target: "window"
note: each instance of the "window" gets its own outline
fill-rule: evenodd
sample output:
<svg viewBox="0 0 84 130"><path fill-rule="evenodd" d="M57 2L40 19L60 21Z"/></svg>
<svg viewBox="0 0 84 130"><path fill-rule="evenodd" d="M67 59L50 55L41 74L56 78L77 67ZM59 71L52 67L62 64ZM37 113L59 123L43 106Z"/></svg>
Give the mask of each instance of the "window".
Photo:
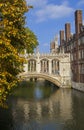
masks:
<svg viewBox="0 0 84 130"><path fill-rule="evenodd" d="M82 50L82 59L84 59L84 50Z"/></svg>
<svg viewBox="0 0 84 130"><path fill-rule="evenodd" d="M73 42L71 45L71 49L73 49Z"/></svg>
<svg viewBox="0 0 84 130"><path fill-rule="evenodd" d="M71 61L73 61L73 54L71 54Z"/></svg>
<svg viewBox="0 0 84 130"><path fill-rule="evenodd" d="M36 71L36 61L32 59L28 61L28 71L32 72Z"/></svg>
<svg viewBox="0 0 84 130"><path fill-rule="evenodd" d="M79 59L84 59L84 50L79 50Z"/></svg>
<svg viewBox="0 0 84 130"><path fill-rule="evenodd" d="M74 60L76 60L76 53L74 53Z"/></svg>
<svg viewBox="0 0 84 130"><path fill-rule="evenodd" d="M74 46L75 49L75 41L73 46Z"/></svg>
<svg viewBox="0 0 84 130"><path fill-rule="evenodd" d="M78 43L79 46L81 42L79 38Z"/></svg>
<svg viewBox="0 0 84 130"><path fill-rule="evenodd" d="M81 59L81 51L79 49L79 59Z"/></svg>
<svg viewBox="0 0 84 130"><path fill-rule="evenodd" d="M84 44L84 36L82 36L80 40L81 44Z"/></svg>
<svg viewBox="0 0 84 130"><path fill-rule="evenodd" d="M84 74L84 64L81 64L81 74Z"/></svg>

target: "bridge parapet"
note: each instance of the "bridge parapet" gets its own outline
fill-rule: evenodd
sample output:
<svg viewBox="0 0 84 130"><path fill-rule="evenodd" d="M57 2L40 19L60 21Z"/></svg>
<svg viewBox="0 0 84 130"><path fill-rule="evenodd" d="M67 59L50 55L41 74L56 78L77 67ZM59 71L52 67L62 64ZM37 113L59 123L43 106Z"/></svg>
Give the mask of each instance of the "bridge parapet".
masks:
<svg viewBox="0 0 84 130"><path fill-rule="evenodd" d="M70 54L66 53L31 53L27 54L28 53L24 54L20 54L21 57L29 58L34 57L39 57L37 56L42 57L49 57L47 58L52 57L60 57L58 58L70 57Z"/></svg>

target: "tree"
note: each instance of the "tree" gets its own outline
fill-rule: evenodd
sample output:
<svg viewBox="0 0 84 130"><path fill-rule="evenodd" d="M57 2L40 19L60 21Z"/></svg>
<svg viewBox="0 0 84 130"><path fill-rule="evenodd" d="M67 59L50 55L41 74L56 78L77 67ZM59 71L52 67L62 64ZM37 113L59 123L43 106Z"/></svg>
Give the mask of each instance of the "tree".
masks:
<svg viewBox="0 0 84 130"><path fill-rule="evenodd" d="M33 53L34 51L34 47L35 49L38 44L37 38L35 34L28 28L26 28L26 38L27 36L25 43L26 43L25 48L27 51L27 53Z"/></svg>
<svg viewBox="0 0 84 130"><path fill-rule="evenodd" d="M26 1L24 0L0 0L0 104L2 104L4 100L5 101L7 96L11 89L15 86L17 82L17 78L16 76L20 71L20 66L24 61L25 60L20 57L19 58L19 53L24 49L27 47L27 49L29 48L30 50L34 49L34 48L37 44L37 40L36 38L34 43L33 40L34 40L33 38L32 42L30 38L28 38L30 32L34 35L30 30L29 33L25 27L25 18L24 14L28 11L30 7L28 6L27 8ZM29 44L28 39L30 39L30 43Z"/></svg>

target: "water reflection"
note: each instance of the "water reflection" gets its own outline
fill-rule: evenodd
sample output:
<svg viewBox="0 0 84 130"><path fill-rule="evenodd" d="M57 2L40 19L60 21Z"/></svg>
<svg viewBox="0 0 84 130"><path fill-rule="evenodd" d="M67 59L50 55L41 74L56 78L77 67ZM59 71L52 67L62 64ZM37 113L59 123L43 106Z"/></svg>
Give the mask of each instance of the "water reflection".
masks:
<svg viewBox="0 0 84 130"><path fill-rule="evenodd" d="M15 101L12 105L12 112L14 120L19 119L19 118L25 121L26 122L33 119L36 120L41 121L39 122L43 121L42 122L54 120L58 122L61 121L62 123L66 121L68 119L72 119L72 103L71 92L67 92L67 89L65 92L62 88L62 90L57 90L56 93L55 93L48 99L43 100L45 101L31 101L33 102L23 99L19 98L15 100ZM17 112L17 107L19 110L18 114ZM22 117L19 117L20 116Z"/></svg>
<svg viewBox="0 0 84 130"><path fill-rule="evenodd" d="M43 89L37 85L36 84L36 88L34 85L33 93L36 98L37 99L33 100L30 98L19 97L18 97L16 92L15 95L16 96L11 97L10 100L10 107L8 111L9 114L7 118L6 114L7 116L7 110L5 115L4 113L4 115L5 119L7 120L11 119L10 124L12 124L8 130L83 130L84 128L84 122L83 124L84 118L84 110L83 112L84 104L84 94L74 90L66 89L56 89L54 93L51 94L51 96L42 100L41 98L44 96L45 98L45 94L43 94L44 90L44 86ZM49 88L50 89L45 92L50 92L49 90L53 90ZM29 88L27 88L26 91L29 91ZM31 88L30 91L31 95L32 94L31 92ZM0 110L0 115L2 114ZM7 130L5 129L0 129L3 130ZM2 119L0 116L0 120ZM28 95L29 94L25 95L28 96ZM40 100L35 100L38 99ZM47 95L49 95L48 93ZM21 95L21 92L20 93Z"/></svg>
<svg viewBox="0 0 84 130"><path fill-rule="evenodd" d="M37 99L42 99L43 97L43 93L42 89L41 91L39 87L35 87L34 94L34 98Z"/></svg>

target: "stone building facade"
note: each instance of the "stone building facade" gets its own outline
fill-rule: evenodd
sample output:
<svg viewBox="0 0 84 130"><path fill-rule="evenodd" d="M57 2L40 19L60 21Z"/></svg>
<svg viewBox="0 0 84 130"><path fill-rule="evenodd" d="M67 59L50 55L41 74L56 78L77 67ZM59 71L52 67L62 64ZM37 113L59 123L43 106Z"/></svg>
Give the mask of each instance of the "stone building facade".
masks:
<svg viewBox="0 0 84 130"><path fill-rule="evenodd" d="M65 26L65 31L63 30L60 31L60 42L59 51L62 52L66 53L70 53L71 63L72 79L72 87L76 89L84 91L84 27L82 19L82 10L76 10L75 13L75 32L72 36L71 32L71 28L70 23L66 23Z"/></svg>

